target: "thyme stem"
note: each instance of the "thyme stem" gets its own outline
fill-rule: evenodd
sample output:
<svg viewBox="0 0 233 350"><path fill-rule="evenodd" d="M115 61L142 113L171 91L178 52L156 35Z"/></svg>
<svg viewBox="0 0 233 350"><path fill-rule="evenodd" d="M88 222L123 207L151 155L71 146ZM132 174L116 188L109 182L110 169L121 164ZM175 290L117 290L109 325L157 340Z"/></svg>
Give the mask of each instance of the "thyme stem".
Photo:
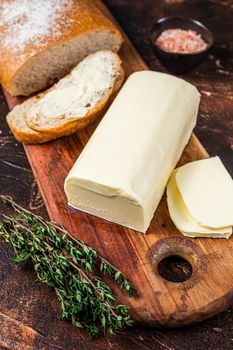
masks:
<svg viewBox="0 0 233 350"><path fill-rule="evenodd" d="M112 289L94 272L99 269L103 274L107 274L113 277L121 289L125 289L128 295L132 296L135 290L131 284L121 272L105 259L98 255L97 251L86 245L82 240L75 238L62 226L52 221L48 221L22 207L11 199L11 197L0 195L1 200L13 207L17 214L16 216L9 216L2 213L2 221L0 221L0 237L12 245L16 255L12 260L16 263L22 262L31 258L34 264L35 271L38 279L39 280L54 288L61 303L61 318L71 321L74 326L85 329L91 338L97 337L100 329L111 334L127 325L132 325L133 322L129 315L127 305L116 305L115 298Z"/></svg>

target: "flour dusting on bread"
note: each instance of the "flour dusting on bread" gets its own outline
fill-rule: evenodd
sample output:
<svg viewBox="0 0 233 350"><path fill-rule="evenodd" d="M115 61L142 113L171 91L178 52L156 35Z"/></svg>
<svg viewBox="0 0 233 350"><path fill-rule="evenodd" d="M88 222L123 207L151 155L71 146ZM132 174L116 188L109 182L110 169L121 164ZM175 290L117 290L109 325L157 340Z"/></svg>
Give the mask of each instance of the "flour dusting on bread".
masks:
<svg viewBox="0 0 233 350"><path fill-rule="evenodd" d="M0 0L0 80L5 89L13 96L22 95L27 96L34 92L45 88L51 85L70 72L83 58L92 53L102 50L110 50L117 52L121 46L122 40L122 35L112 22L103 14L95 1L91 0Z"/></svg>
<svg viewBox="0 0 233 350"><path fill-rule="evenodd" d="M41 47L46 43L45 38L48 37L56 38L62 35L61 29L65 26L70 26L73 20L72 17L68 19L62 16L64 9L69 10L72 6L74 0L30 0L32 1L24 0L15 0L11 2L4 2L0 7L0 26L7 24L8 28L7 33L2 30L2 46L11 50L19 52L24 50L25 46L31 43L35 44L35 41Z"/></svg>

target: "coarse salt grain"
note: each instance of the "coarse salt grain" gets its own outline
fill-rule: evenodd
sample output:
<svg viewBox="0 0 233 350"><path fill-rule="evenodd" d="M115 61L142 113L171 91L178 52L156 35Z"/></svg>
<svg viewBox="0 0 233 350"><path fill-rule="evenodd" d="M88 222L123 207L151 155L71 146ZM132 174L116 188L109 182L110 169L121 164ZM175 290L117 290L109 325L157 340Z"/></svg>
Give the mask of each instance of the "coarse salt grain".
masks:
<svg viewBox="0 0 233 350"><path fill-rule="evenodd" d="M21 53L27 45L31 43L36 46L41 46L45 45L47 37L52 38L57 38L62 35L61 28L69 26L72 22L72 20L63 19L63 13L64 9L69 10L74 2L76 0L15 0L11 1L7 0L1 3L0 8L0 39L2 47L14 52Z"/></svg>
<svg viewBox="0 0 233 350"><path fill-rule="evenodd" d="M166 51L177 53L192 53L200 51L206 49L207 45L205 41L202 39L201 35L196 32L192 30L173 29L169 29L164 31L160 34L160 35L156 40L156 44Z"/></svg>

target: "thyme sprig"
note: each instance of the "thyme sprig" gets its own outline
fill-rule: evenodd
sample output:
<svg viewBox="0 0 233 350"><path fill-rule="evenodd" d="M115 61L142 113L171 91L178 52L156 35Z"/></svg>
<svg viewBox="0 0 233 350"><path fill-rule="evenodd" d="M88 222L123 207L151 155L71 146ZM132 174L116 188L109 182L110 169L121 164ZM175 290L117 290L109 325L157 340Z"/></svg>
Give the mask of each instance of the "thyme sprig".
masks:
<svg viewBox="0 0 233 350"><path fill-rule="evenodd" d="M6 204L10 204L16 212L16 216L9 216L2 213L2 221L0 221L0 238L4 239L7 243L11 244L16 254L12 261L17 264L31 258L34 263L34 267L38 280L45 283L50 287L55 289L57 295L61 303L61 319L71 321L74 326L86 330L91 338L96 337L99 333L100 329L111 334L127 325L130 326L133 322L129 315L129 309L126 305L116 304L114 295L112 289L95 273L99 270L103 274L107 274L113 277L118 284L120 288L126 292L128 296L134 295L135 291L132 285L121 272L105 259L98 255L97 251L88 246L81 240L73 237L66 229L55 222L46 220L22 207L13 201L11 197L0 195L0 197Z"/></svg>

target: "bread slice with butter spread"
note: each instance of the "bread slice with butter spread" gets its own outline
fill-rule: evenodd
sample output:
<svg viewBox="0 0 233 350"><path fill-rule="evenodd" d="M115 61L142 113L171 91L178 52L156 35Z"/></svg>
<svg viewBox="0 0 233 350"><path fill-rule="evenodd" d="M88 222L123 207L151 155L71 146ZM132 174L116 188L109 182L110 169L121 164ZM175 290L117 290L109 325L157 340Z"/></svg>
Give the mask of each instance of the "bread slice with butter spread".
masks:
<svg viewBox="0 0 233 350"><path fill-rule="evenodd" d="M44 92L28 99L20 105L15 106L7 115L7 122L17 140L26 144L34 144L47 142L63 136L71 134L85 127L95 120L99 115L103 113L103 109L107 107L117 91L123 82L124 74L119 56L111 51L101 51L89 56L84 61L88 64L82 65L82 76L77 82L72 75L73 71L66 78L62 79L64 81L59 89L58 94L56 89L59 84ZM85 76L89 78L85 81L91 86L95 85L92 90L84 89L86 102L86 106L90 103L91 109L85 106L87 113L81 116L68 118L59 111L59 103L63 104L63 92L66 91L64 95L69 107L69 101L75 103L74 97L75 89L77 90L77 101L80 101L80 94L79 81L83 88ZM60 112L60 118L50 119L46 114L44 122L46 127L53 132L36 131L26 123L26 115L30 117L32 112L37 111L39 100L48 112L57 108L58 115ZM102 75L103 80L107 74L107 82L104 89L100 90L103 86L102 83L95 80L95 71L100 71ZM91 103L95 99L91 100L93 94L95 97L97 94L96 104ZM48 105L45 101L46 96L50 96ZM56 93L52 95L52 100L50 101L51 95L49 95L51 91L55 91ZM63 83L65 87L63 91ZM71 106L69 111L72 111ZM91 102L88 101L89 97ZM78 65L75 69L79 67Z"/></svg>
<svg viewBox="0 0 233 350"><path fill-rule="evenodd" d="M58 136L53 134L45 133L38 132L30 128L26 123L24 118L25 114L28 110L41 96L41 93L28 99L21 104L14 107L8 114L6 119L9 126L13 134L18 141L27 144L39 144L47 142L58 138ZM60 133L59 137L66 136L66 135L76 131L76 126L73 126L73 129L71 128L67 130Z"/></svg>
<svg viewBox="0 0 233 350"><path fill-rule="evenodd" d="M119 56L111 51L106 50L102 50L88 56L73 69L69 75L62 79L45 93L25 112L25 121L30 128L38 132L52 134L58 137L64 133L69 133L70 130L83 128L95 119L103 109L113 94L122 85L124 74Z"/></svg>

